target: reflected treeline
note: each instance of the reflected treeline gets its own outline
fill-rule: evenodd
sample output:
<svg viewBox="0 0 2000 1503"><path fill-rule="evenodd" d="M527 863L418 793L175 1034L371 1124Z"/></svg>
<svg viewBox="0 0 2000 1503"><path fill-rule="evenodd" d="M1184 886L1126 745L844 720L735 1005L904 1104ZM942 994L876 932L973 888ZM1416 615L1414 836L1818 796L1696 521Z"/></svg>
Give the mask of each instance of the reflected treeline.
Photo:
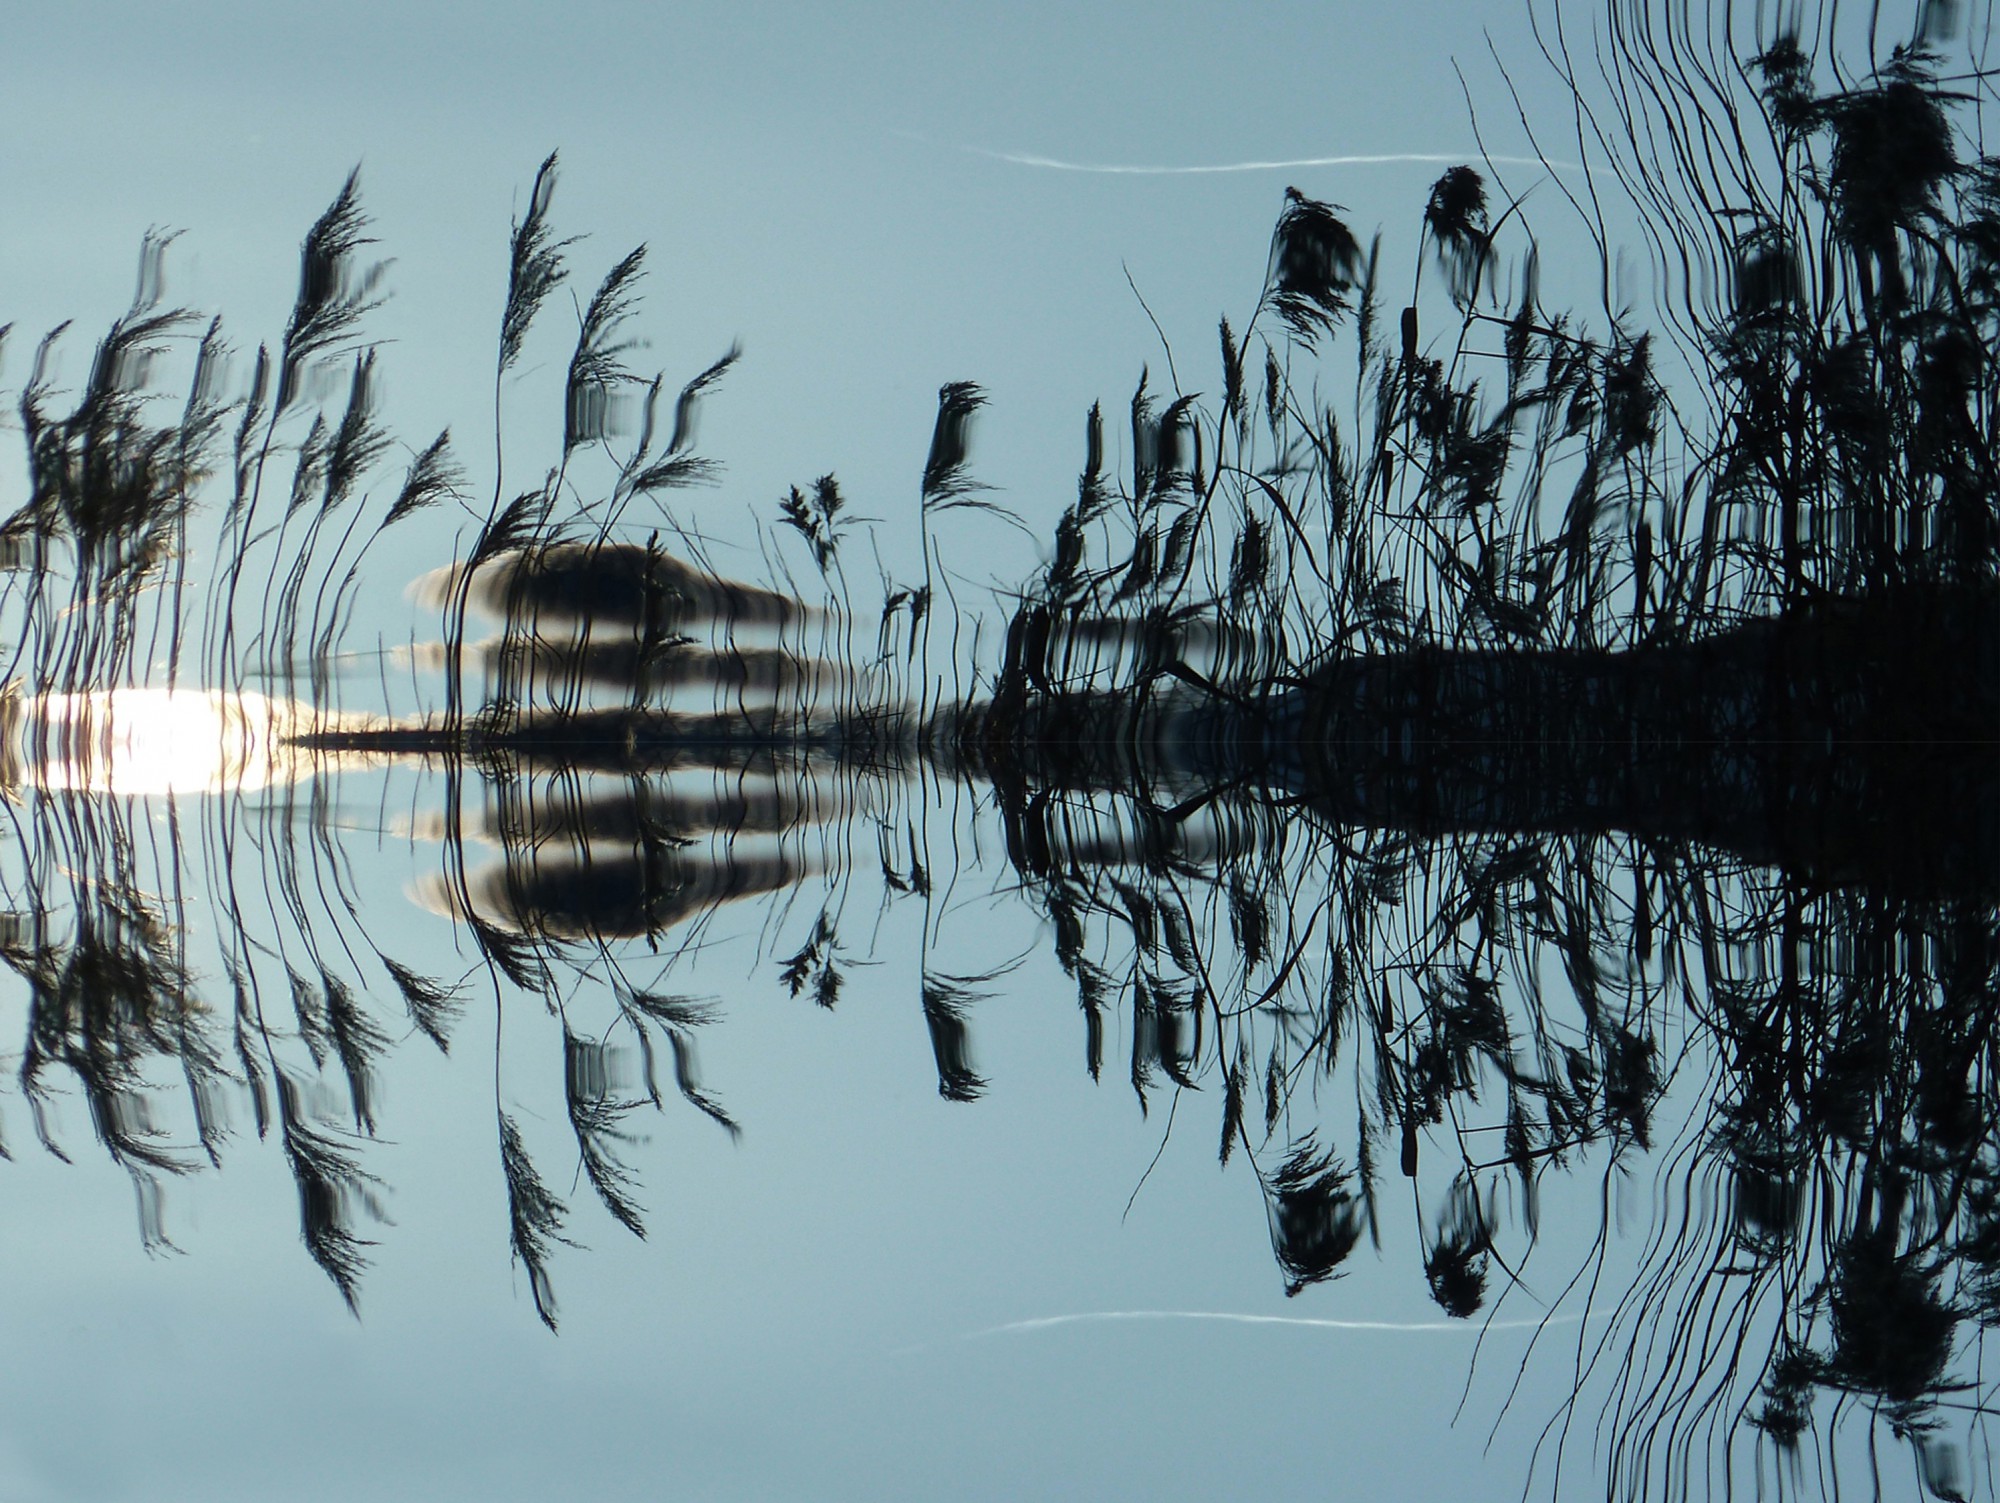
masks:
<svg viewBox="0 0 2000 1503"><path fill-rule="evenodd" d="M30 494L5 525L12 664L4 954L28 998L19 1082L43 1146L70 1154L54 1106L74 1086L99 1144L133 1177L148 1243L166 1245L160 1186L224 1155L240 1100L293 1170L306 1248L354 1303L384 1190L366 1161L399 1032L448 1051L490 1017L495 1180L537 1312L556 1324L553 1266L585 1191L643 1236L633 1116L649 1109L738 1124L696 1067L695 1038L718 1017L694 958L735 906L756 902L773 986L833 1009L861 947L842 905L859 884L923 913L910 1003L949 1103L983 1096L977 1012L1007 977L957 960L923 796L942 781L973 787L1077 997L1084 1069L1184 1125L1205 1100L1221 1163L1261 1185L1274 1261L1291 1295L1335 1279L1413 1213L1425 1289L1452 1318L1510 1309L1580 1324L1537 1464L1605 1466L1618 1496L1724 1489L1883 1425L1939 1498L1965 1492L1952 1431L1985 1412L1979 1344L2000 1313L2000 502L2000 164L1979 149L1985 74L1951 71L1946 6L1919 6L1910 38L1854 67L1839 20L1762 34L1726 6L1701 19L1617 0L1596 53L1630 142L1584 130L1578 151L1639 204L1654 247L1689 268L1658 341L1622 314L1600 329L1545 302L1524 203L1469 166L1441 176L1422 208L1410 302L1335 207L1288 191L1255 307L1220 327L1216 401L1140 380L1114 446L1093 407L1077 495L987 654L943 567L952 530L1002 509L971 469L979 388L946 385L916 491L923 571L858 604L846 571L856 520L832 473L776 498L762 585L727 578L665 500L718 472L692 448L699 405L738 358L733 350L675 388L627 365L644 249L617 261L580 309L563 376L561 447L530 486L504 427L483 511L443 435L389 476L363 319L380 299L353 180L306 237L298 304L241 395L225 396L223 332L163 303L160 241L66 415L44 339L20 399ZM416 596L439 617L431 703L401 718L339 704L334 670L375 538L450 499L474 521ZM453 924L459 955L388 954L334 826L343 780L431 768L439 862L416 896ZM1646 1173L1665 1187L1635 1279L1610 1282L1610 1211L1583 1266L1549 1270L1541 1202L1558 1175L1617 1184ZM569 274L549 158L512 233L494 400ZM145 728L183 676L229 698L208 763L161 773ZM1734 144L1659 167L1633 155L1658 112ZM214 585L188 590L197 493L219 487ZM561 1077L560 1141L519 1105L537 1062ZM184 403L163 420L151 399L182 338L195 342ZM213 953L189 954L194 907L214 912Z"/></svg>

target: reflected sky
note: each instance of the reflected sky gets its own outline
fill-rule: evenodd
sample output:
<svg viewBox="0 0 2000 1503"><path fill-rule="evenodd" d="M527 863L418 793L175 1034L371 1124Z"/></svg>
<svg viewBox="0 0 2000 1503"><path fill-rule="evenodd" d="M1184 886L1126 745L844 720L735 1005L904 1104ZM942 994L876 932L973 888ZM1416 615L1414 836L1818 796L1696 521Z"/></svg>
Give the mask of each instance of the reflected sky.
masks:
<svg viewBox="0 0 2000 1503"><path fill-rule="evenodd" d="M964 865L935 949L957 968L1014 967L966 1016L977 1103L940 1096L940 1060L909 970L922 913L856 865L769 903L748 892L700 926L661 929L662 946L698 949L664 974L716 1014L695 1032L694 1080L743 1130L738 1140L675 1089L677 1062L657 1061L667 1109L625 1119L646 1242L619 1228L581 1180L564 1102L576 1039L613 1039L605 1078L643 1096L640 1059L597 984L565 989L560 1017L518 992L497 1012L483 974L441 918L428 928L401 894L436 880L436 846L373 838L351 817L397 798L349 775L328 792L368 937L466 986L439 1052L377 981L366 1005L394 1046L374 1067L363 1164L378 1180L375 1212L353 1208L365 1258L356 1323L298 1244L298 1193L275 1146L254 1141L255 1103L241 1087L213 1092L223 1169L170 1180L149 1256L133 1223L133 1184L103 1164L82 1099L59 1085L46 1109L51 1138L75 1164L32 1150L13 1111L12 1258L37 1273L38 1298L14 1313L23 1338L61 1346L108 1385L131 1448L73 1457L24 1441L16 1465L52 1496L141 1492L178 1473L231 1492L364 1486L397 1497L471 1478L494 1488L635 1485L660 1473L730 1496L817 1485L813 1469L845 1468L835 1489L927 1491L977 1465L980 1495L1000 1496L1058 1472L1116 1495L1229 1482L1246 1468L1302 1468L1279 1488L1307 1488L1325 1443L1365 1453L1384 1486L1439 1485L1477 1461L1483 1438L1471 1427L1384 1454L1380 1432L1438 1404L1437 1367L1463 1373L1477 1329L1442 1320L1421 1276L1423 1220L1395 1211L1334 1300L1286 1301L1255 1177L1216 1171L1217 1081L1185 1097L1157 1073L1142 1113L1118 1055L1133 1046L1114 1017L1103 1084L1087 1075L1089 1028L1034 916L1005 893L1007 870ZM507 1254L506 1198L492 1134L496 1069L507 1108L569 1213L551 1263L563 1334L542 1333L526 1278ZM1162 1458L1153 1428L1196 1378L1240 1445L1192 1460ZM280 1063L306 1082L302 1110L320 1133L360 1144L337 1060L317 1072L296 1040ZM1518 1296L1487 1341L1489 1413L1526 1331ZM816 942L848 978L830 1010L786 973ZM1540 1214L1592 1224L1598 1186L1552 1183ZM163 1140L189 1140L181 1081L152 1070ZM1269 1316L1274 1324L1063 1318L1148 1310ZM203 1383L153 1394L145 1376L158 1363L197 1364ZM999 845L966 803L956 838ZM59 1411L27 1404L28 1434L59 1430ZM217 1443L241 1457L238 1481L213 1468ZM558 911L543 930L559 941L576 927ZM1508 1431L1500 1455L1521 1459L1522 1434ZM1552 1298L1568 1269L1532 1282ZM195 911L196 946L215 940ZM623 946L634 975L646 946Z"/></svg>

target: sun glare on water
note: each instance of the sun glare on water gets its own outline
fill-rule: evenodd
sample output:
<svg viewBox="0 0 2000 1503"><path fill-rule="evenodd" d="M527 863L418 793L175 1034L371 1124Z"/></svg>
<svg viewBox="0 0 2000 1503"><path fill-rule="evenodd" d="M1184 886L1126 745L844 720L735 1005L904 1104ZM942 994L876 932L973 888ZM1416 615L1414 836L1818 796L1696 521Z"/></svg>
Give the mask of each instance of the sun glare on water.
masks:
<svg viewBox="0 0 2000 1503"><path fill-rule="evenodd" d="M38 788L132 795L213 793L253 791L309 775L314 758L287 738L320 722L305 706L251 692L122 688L112 690L32 696L20 704L10 750L26 782Z"/></svg>

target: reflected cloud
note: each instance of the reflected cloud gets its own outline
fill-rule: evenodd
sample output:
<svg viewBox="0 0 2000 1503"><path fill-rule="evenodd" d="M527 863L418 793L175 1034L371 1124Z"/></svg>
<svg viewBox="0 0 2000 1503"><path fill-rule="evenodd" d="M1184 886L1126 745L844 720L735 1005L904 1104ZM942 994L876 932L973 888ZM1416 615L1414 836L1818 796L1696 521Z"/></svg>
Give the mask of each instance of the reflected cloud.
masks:
<svg viewBox="0 0 2000 1503"><path fill-rule="evenodd" d="M554 940L600 940L663 935L732 901L782 892L810 876L810 867L777 851L757 854L731 839L701 851L658 845L643 855L613 856L594 843L582 857L541 857L474 868L461 878L428 877L414 895L432 913L476 921L509 932Z"/></svg>

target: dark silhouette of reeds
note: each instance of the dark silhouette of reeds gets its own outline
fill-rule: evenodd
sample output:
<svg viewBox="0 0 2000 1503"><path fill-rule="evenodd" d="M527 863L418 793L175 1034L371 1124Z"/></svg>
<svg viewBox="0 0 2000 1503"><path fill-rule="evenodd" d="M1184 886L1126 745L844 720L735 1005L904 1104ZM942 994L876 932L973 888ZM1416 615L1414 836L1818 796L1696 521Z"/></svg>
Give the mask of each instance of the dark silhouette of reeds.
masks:
<svg viewBox="0 0 2000 1503"><path fill-rule="evenodd" d="M43 340L20 397L29 496L2 528L20 629L3 706L10 813L26 863L4 876L13 918L0 951L30 991L30 1039L19 1078L45 1147L67 1154L46 1106L64 1075L82 1087L97 1140L133 1178L147 1243L166 1246L161 1184L225 1153L230 1097L248 1096L258 1137L277 1141L298 1185L302 1241L351 1306L356 1303L384 1188L365 1165L378 1124L377 1078L399 1032L393 1012L442 1051L453 1046L476 973L489 977L496 1013L514 992L562 1019L566 1111L582 1173L615 1221L643 1235L641 1199L621 1150L636 1106L666 1107L655 1057L669 1060L674 1094L733 1133L736 1124L696 1069L694 1032L713 1015L613 951L623 938L659 936L792 879L808 860L787 848L760 859L732 844L798 823L783 773L809 757L796 710L859 682L784 649L820 612L681 564L658 546L613 535L632 500L711 478L712 467L691 452L696 402L736 357L718 360L682 390L664 447L654 441L654 381L638 443L622 461L609 500L575 519L554 514L571 457L612 437L641 253L622 259L587 306L567 376L561 464L538 489L494 507L439 592L448 652L443 714L402 725L346 714L330 702L336 658L371 548L386 530L461 493L464 476L443 434L385 478L390 439L376 418L376 359L361 325L383 298L354 177L303 241L299 295L275 354L259 350L244 394L229 397L220 320L203 325L163 303L165 236L146 240L135 299L98 346L85 387L65 412L53 369L60 328ZM441 757L446 770L448 845L436 906L461 918L482 964L442 977L384 953L371 937L327 825L333 761L362 751ZM234 705L248 673L271 689L273 710L217 710L217 772L160 789L119 758L130 728L171 701L117 694L180 688L180 701ZM536 1309L554 1324L549 1260L568 1218L509 1107L495 1058L497 1164ZM549 160L516 235L499 370L516 361L537 307L564 278L563 249L546 230L555 173ZM196 501L217 471L225 491L215 586L197 595L185 588ZM459 794L467 771L495 791L487 817L505 855L493 871L468 867ZM478 604L501 618L483 706L462 708L467 613ZM219 1007L186 952L187 908L198 902L213 913L228 1004ZM615 1041L590 1043L569 1022L579 990L596 998L611 981ZM190 1145L166 1127L159 1064L177 1065L197 1129ZM184 401L167 417L155 388L183 342L195 348ZM248 809L232 779L249 775L276 790L262 810ZM635 759L659 778L701 772L708 789L631 778ZM136 791L160 801L170 834L158 839ZM733 633L770 628L770 646L734 646ZM589 686L608 679L618 692L596 704ZM205 647L192 670L181 655L192 638ZM330 411L318 395L344 366Z"/></svg>
<svg viewBox="0 0 2000 1503"><path fill-rule="evenodd" d="M1988 454L1996 430L1990 160L1976 156L1984 77L1945 82L1928 36L1824 85L1796 38L1780 35L1736 72L1692 12L1616 4L1598 51L1634 142L1646 111L1691 115L1735 149L1670 159L1658 175L1590 115L1580 144L1609 151L1664 255L1707 256L1718 298L1669 306L1669 332L1703 384L1691 404L1672 397L1652 338L1619 315L1605 337L1543 307L1531 246L1508 291L1499 235L1521 206L1491 204L1478 171L1447 172L1425 206L1423 244L1445 273L1446 336L1425 345L1433 305L1416 297L1385 335L1379 261L1327 206L1288 192L1254 317L1220 327L1220 404L1137 387L1125 474L1108 467L1101 409L1092 409L1077 500L1058 520L1049 563L1013 608L987 699L956 712L955 765L995 784L1012 860L1047 913L1085 1015L1091 1074L1102 1068L1106 1013L1129 1014L1135 1090L1215 1086L1226 1158L1244 1148L1257 1164L1288 1289L1337 1275L1376 1216L1384 1163L1423 1183L1426 1137L1447 1124L1459 1145L1423 1270L1436 1300L1460 1316L1513 1285L1491 1208L1513 1198L1532 1253L1539 1178L1552 1167L1662 1150L1724 1180L1738 1213L1664 1237L1607 1329L1576 1346L1576 1388L1611 1384L1604 1416L1567 1408L1545 1443L1561 1467L1587 1434L1608 1445L1615 1493L1643 1497L1729 1483L1747 1436L1834 1444L1845 1393L1906 1439L1937 1496L1956 1496L1942 1425L1984 1323L1983 1151L1995 1113L1984 1057L2000 932L2000 503ZM1661 1031L1670 1017L1698 1019L1725 1083L1711 1118L1664 1145L1653 1121L1674 1073ZM1344 1158L1324 1110L1293 1126L1300 1083L1353 1074L1359 1119ZM1352 336L1352 411L1326 402L1328 356ZM1577 1012L1565 1023L1536 952L1557 955ZM1270 857L1308 847L1311 874Z"/></svg>

